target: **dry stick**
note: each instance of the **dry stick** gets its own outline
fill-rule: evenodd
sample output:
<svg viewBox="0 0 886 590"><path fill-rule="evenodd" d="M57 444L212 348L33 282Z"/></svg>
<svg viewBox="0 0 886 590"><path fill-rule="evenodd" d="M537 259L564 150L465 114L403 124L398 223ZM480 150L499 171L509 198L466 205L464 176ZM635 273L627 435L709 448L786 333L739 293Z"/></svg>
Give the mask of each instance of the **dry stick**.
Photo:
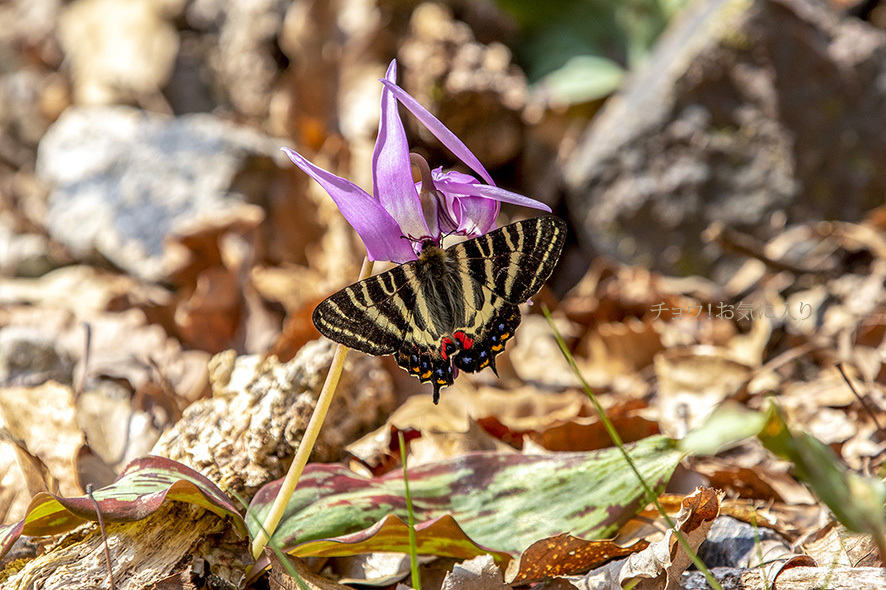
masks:
<svg viewBox="0 0 886 590"><path fill-rule="evenodd" d="M104 553L109 575L109 586L111 590L115 590L115 583L108 544L106 531L100 506L94 497L91 484L87 484L86 491L95 508L99 526L103 541Z"/></svg>
<svg viewBox="0 0 886 590"><path fill-rule="evenodd" d="M832 273L834 269L819 269L808 266L795 265L788 261L774 259L765 253L764 245L751 236L725 226L721 223L714 223L705 231L704 236L707 241L714 242L725 250L762 261L771 268L778 271L787 271L798 274L826 275Z"/></svg>
<svg viewBox="0 0 886 590"><path fill-rule="evenodd" d="M868 401L859 394L848 377L845 371L842 363L837 363L836 366L847 385L854 395L862 405L873 421L877 428L878 432L882 432L883 428L879 422L873 410Z"/></svg>
<svg viewBox="0 0 886 590"><path fill-rule="evenodd" d="M315 444L334 395L349 348L338 344L325 382L312 415L288 472L282 483L274 502L252 544L253 559L258 559L274 532L296 487ZM366 258L361 269L358 281L369 277L372 271L373 262Z"/></svg>

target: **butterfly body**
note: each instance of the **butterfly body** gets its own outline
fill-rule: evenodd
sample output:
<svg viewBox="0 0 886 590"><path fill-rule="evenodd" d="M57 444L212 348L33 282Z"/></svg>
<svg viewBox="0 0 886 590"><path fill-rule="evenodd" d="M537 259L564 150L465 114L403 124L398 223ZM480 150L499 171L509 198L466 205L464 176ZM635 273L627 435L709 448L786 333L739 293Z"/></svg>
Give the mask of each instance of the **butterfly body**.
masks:
<svg viewBox="0 0 886 590"><path fill-rule="evenodd" d="M544 217L515 223L443 250L431 242L426 242L418 259L349 286L322 302L314 311L313 320L320 332L332 340L373 355L395 354L398 364L421 381L433 383L435 404L441 387L452 385L456 373L453 368L474 373L490 366L495 371L495 358L513 335L521 319L518 305L536 293L551 273L561 253L565 239L565 223L554 217Z"/></svg>

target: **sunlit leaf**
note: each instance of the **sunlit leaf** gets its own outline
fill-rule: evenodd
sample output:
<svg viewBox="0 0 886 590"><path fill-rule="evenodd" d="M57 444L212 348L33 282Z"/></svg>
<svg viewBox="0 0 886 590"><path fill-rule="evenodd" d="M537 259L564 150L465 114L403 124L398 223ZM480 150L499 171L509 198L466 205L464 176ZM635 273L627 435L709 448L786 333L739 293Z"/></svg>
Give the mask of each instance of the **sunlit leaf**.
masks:
<svg viewBox="0 0 886 590"><path fill-rule="evenodd" d="M699 455L712 455L735 446L745 440L758 435L766 422L766 416L762 413L751 410L741 405L733 403L724 403L714 411L703 425L688 432L686 436L678 442L678 447L687 452Z"/></svg>
<svg viewBox="0 0 886 590"><path fill-rule="evenodd" d="M93 495L106 522L130 522L146 518L156 511L168 500L182 501L200 506L222 517L230 517L234 526L242 536L246 534L245 522L225 495L208 479L186 466L166 458L149 456L135 460L128 465L113 484L95 491ZM70 530L88 520L97 520L94 502L87 496L67 498L39 492L32 500L24 520L0 528L0 555L4 554L20 535L37 536L59 534Z"/></svg>
<svg viewBox="0 0 886 590"><path fill-rule="evenodd" d="M617 448L585 453L559 453L551 455L524 455L489 452L473 453L442 462L427 464L408 470L417 527L419 552L465 558L489 551L516 555L538 540L565 532L584 538L608 537L646 504L642 487ZM381 551L408 551L407 527L401 525L406 516L402 475L396 471L375 479L360 476L339 465L308 465L272 541L294 555L346 555ZM637 467L652 486L659 488L667 481L682 455L669 438L651 437L628 447ZM249 511L249 526L253 533L269 509L280 483L274 482L256 494Z"/></svg>

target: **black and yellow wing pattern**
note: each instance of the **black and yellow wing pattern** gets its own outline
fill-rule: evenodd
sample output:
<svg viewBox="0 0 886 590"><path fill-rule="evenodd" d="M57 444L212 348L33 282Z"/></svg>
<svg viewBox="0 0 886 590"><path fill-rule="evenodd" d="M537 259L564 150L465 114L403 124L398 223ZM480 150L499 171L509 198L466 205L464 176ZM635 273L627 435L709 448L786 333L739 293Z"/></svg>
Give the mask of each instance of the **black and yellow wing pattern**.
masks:
<svg viewBox="0 0 886 590"><path fill-rule="evenodd" d="M422 381L434 383L434 402L438 401L440 388L453 384L456 369L475 373L489 366L495 371L495 357L501 352L521 321L518 305L525 302L537 292L552 273L562 252L566 235L565 223L556 217L548 216L518 222L443 250L430 242L424 245L418 260L409 262L349 286L323 301L314 311L313 320L319 331L331 340L372 355L395 354L399 365Z"/></svg>

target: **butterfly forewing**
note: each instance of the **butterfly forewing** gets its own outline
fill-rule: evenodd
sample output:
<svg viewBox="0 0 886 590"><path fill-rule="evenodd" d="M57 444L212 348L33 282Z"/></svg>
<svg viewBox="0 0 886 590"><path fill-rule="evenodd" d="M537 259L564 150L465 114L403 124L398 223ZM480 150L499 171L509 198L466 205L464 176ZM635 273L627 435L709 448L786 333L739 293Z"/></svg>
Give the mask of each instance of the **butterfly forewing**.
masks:
<svg viewBox="0 0 886 590"><path fill-rule="evenodd" d="M538 291L553 271L562 251L565 239L565 223L556 217L543 217L515 223L475 239L458 244L448 250L464 272L470 275L473 280L486 286L499 296L512 303L519 304L525 302Z"/></svg>
<svg viewBox="0 0 886 590"><path fill-rule="evenodd" d="M442 251L434 245L423 251L420 258L345 288L320 304L314 311L313 320L320 332L332 340L373 355L395 354L399 365L422 381L434 383L436 404L440 388L453 383L453 366L469 372L479 371L488 366L495 369L495 356L501 352L521 321L518 305L535 294L551 274L562 251L565 240L565 223L554 217L544 217L516 223Z"/></svg>
<svg viewBox="0 0 886 590"><path fill-rule="evenodd" d="M416 298L415 262L411 262L351 285L324 300L314 311L312 320L319 331L328 338L351 348L377 356L392 354L398 350L406 334L413 329L413 310Z"/></svg>

